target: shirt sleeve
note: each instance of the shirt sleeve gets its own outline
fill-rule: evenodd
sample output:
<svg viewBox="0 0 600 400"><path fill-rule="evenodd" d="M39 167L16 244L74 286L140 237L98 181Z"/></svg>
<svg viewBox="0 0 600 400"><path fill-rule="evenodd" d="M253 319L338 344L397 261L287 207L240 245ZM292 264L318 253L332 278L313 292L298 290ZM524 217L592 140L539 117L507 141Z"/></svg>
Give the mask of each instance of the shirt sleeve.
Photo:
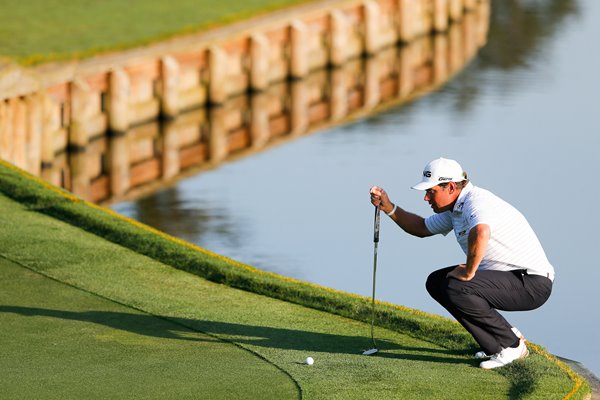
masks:
<svg viewBox="0 0 600 400"><path fill-rule="evenodd" d="M434 214L426 218L424 221L427 228L432 234L439 234L446 235L451 232L453 228L451 212L447 211L440 214Z"/></svg>

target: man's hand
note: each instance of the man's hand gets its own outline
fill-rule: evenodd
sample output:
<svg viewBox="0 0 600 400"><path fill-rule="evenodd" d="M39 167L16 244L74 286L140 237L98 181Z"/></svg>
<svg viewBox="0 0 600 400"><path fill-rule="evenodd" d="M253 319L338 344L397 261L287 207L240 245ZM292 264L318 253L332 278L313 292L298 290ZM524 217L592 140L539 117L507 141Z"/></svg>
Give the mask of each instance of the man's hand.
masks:
<svg viewBox="0 0 600 400"><path fill-rule="evenodd" d="M468 242L468 250L466 264L460 264L453 270L447 274L447 278L453 278L462 281L470 281L475 275L484 256L490 236L490 227L486 224L478 224L469 231Z"/></svg>
<svg viewBox="0 0 600 400"><path fill-rule="evenodd" d="M462 281L470 281L475 275L475 273L471 274L467 273L467 269L465 264L461 264L459 265L447 274L447 278L453 278Z"/></svg>
<svg viewBox="0 0 600 400"><path fill-rule="evenodd" d="M392 220L406 232L417 237L425 237L432 236L432 234L427 228L423 218L415 214L407 212L400 207L396 207L390 200L388 195L382 187L374 186L370 188L370 199L372 204L390 216ZM394 209L394 212L391 216L390 214Z"/></svg>
<svg viewBox="0 0 600 400"><path fill-rule="evenodd" d="M393 210L394 206L390 200L385 190L377 186L374 186L370 188L371 202L374 206L378 207L387 214Z"/></svg>
<svg viewBox="0 0 600 400"><path fill-rule="evenodd" d="M447 278L453 278L462 281L470 281L474 277L479 266L484 256L490 236L490 227L486 224L478 224L470 230L468 238L468 243L467 264L460 264L447 274Z"/></svg>

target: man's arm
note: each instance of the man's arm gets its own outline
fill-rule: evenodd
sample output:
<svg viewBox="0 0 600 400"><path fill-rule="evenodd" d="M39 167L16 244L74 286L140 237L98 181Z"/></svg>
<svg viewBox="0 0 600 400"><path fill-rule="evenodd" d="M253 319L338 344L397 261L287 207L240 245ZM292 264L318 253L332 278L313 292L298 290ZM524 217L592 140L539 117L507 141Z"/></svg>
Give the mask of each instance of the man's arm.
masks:
<svg viewBox="0 0 600 400"><path fill-rule="evenodd" d="M406 232L417 237L425 237L432 236L432 234L427 228L424 221L424 218L412 213L406 211L391 202L386 192L381 188L375 186L370 189L372 204L379 207L384 212L390 216L394 222ZM395 212L390 215L393 210Z"/></svg>
<svg viewBox="0 0 600 400"><path fill-rule="evenodd" d="M462 264L458 266L447 275L447 277L452 277L462 281L469 281L474 277L479 266L485 254L490 236L490 227L486 224L478 224L470 230L468 238L468 250L466 264Z"/></svg>
<svg viewBox="0 0 600 400"><path fill-rule="evenodd" d="M432 234L427 228L424 221L424 218L412 213L408 212L397 206L393 205L391 209L386 212L387 213L391 212L395 206L395 212L390 216L392 220L406 232L412 235L419 237L425 237L432 236Z"/></svg>

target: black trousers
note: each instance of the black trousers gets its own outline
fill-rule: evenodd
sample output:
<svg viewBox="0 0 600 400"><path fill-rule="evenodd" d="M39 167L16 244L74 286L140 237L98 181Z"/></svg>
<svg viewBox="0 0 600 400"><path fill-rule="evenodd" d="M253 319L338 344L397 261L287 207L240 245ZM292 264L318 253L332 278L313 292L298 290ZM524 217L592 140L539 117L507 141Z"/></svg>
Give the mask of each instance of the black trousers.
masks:
<svg viewBox="0 0 600 400"><path fill-rule="evenodd" d="M518 339L511 329L512 327L497 310L506 311L524 311L536 309L546 302L552 292L552 281L546 277L535 275L528 275L521 270L507 272L501 271L479 270L472 280L465 282L452 278L445 277L455 266L435 271L429 275L426 284L427 291L439 303L472 335L483 351L490 355L500 352L504 348L512 346Z"/></svg>

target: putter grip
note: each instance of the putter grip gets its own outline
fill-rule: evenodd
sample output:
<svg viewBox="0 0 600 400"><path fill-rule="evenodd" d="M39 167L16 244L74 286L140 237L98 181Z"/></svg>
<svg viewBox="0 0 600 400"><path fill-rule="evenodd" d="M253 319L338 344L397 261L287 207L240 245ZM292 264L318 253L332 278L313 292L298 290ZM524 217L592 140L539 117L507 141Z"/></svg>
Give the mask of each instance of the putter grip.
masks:
<svg viewBox="0 0 600 400"><path fill-rule="evenodd" d="M380 220L380 209L379 207L375 207L374 227L374 243L378 243L379 241Z"/></svg>

